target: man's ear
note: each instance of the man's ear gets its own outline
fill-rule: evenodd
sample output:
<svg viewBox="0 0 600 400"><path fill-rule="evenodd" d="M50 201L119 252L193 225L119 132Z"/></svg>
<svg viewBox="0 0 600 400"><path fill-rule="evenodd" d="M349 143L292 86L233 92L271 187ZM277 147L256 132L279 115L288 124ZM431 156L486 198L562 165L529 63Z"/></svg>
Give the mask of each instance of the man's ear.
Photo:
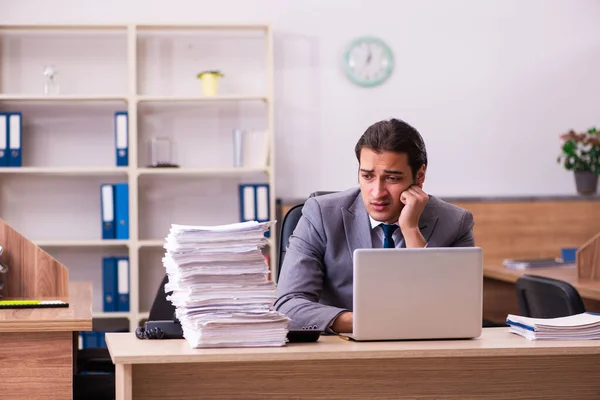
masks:
<svg viewBox="0 0 600 400"><path fill-rule="evenodd" d="M421 188L422 188L425 180L426 172L426 166L424 165L422 165L417 173L416 177L416 181L415 183Z"/></svg>

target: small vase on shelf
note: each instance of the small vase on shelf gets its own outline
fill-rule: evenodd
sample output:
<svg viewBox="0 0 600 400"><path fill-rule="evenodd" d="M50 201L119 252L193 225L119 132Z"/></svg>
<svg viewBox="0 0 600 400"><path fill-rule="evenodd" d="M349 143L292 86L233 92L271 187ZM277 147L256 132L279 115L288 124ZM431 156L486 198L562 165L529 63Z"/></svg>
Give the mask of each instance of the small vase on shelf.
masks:
<svg viewBox="0 0 600 400"><path fill-rule="evenodd" d="M196 75L198 79L200 79L202 87L202 91L204 96L216 96L218 91L219 79L225 76L219 71L214 70L216 71L204 71Z"/></svg>
<svg viewBox="0 0 600 400"><path fill-rule="evenodd" d="M44 95L49 96L55 96L60 94L60 90L59 85L56 78L57 72L54 66L48 65L44 67L43 74L45 78L43 90Z"/></svg>

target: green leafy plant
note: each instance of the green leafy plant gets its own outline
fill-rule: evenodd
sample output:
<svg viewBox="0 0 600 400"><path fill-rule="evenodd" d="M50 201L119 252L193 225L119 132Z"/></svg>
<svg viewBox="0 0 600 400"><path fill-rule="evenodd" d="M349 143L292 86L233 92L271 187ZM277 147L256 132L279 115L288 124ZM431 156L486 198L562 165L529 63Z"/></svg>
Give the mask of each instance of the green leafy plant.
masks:
<svg viewBox="0 0 600 400"><path fill-rule="evenodd" d="M565 169L580 172L591 172L596 175L600 175L600 132L594 127L585 132L579 134L573 130L560 135L560 137L563 141L562 147L562 151L557 160L558 163L562 163Z"/></svg>
<svg viewBox="0 0 600 400"><path fill-rule="evenodd" d="M210 70L206 71L203 71L197 74L197 78L202 78L202 76L206 74L210 74L215 75L219 77L224 77L224 74L221 72L217 70Z"/></svg>

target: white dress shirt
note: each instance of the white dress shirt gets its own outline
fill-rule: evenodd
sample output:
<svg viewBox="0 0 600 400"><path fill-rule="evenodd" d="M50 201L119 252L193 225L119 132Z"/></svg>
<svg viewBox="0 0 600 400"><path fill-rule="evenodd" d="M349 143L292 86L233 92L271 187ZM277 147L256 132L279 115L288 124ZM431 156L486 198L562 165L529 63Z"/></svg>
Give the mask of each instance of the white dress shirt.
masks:
<svg viewBox="0 0 600 400"><path fill-rule="evenodd" d="M372 240L373 248L383 248L384 238L385 240L385 234L382 227L380 225L382 222L374 220L369 214L369 217L372 229L371 230L371 236ZM402 233L398 223L394 223L399 227L393 232L392 237L395 247L397 248L401 247L403 240Z"/></svg>
<svg viewBox="0 0 600 400"><path fill-rule="evenodd" d="M382 227L380 225L382 222L374 220L369 214L369 219L372 227L371 232L371 236L372 240L373 248L383 248L383 244L385 239L385 234ZM399 248L404 244L404 239L400 228L398 223L394 223L399 227L392 233L392 238L394 242L395 248ZM424 247L427 248L428 246L427 242Z"/></svg>

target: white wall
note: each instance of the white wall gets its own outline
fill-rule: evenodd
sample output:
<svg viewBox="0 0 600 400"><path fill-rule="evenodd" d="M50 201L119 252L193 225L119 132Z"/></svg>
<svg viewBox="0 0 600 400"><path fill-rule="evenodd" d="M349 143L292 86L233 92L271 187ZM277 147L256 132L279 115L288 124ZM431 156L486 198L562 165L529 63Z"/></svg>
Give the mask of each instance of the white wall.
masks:
<svg viewBox="0 0 600 400"><path fill-rule="evenodd" d="M559 147L558 134L571 128L582 130L600 123L600 23L600 0L404 0L327 0L280 1L274 0L169 0L0 0L0 23L173 22L203 23L268 22L274 27L276 60L277 195L281 197L302 197L315 190L338 190L355 184L357 164L353 154L354 145L364 130L373 122L391 117L403 118L422 132L429 150L430 164L425 190L443 196L466 195L530 195L574 193L573 177L555 162ZM341 56L346 45L354 38L364 34L379 36L390 44L396 56L396 69L391 79L381 87L366 89L355 87L344 77L341 67Z"/></svg>

